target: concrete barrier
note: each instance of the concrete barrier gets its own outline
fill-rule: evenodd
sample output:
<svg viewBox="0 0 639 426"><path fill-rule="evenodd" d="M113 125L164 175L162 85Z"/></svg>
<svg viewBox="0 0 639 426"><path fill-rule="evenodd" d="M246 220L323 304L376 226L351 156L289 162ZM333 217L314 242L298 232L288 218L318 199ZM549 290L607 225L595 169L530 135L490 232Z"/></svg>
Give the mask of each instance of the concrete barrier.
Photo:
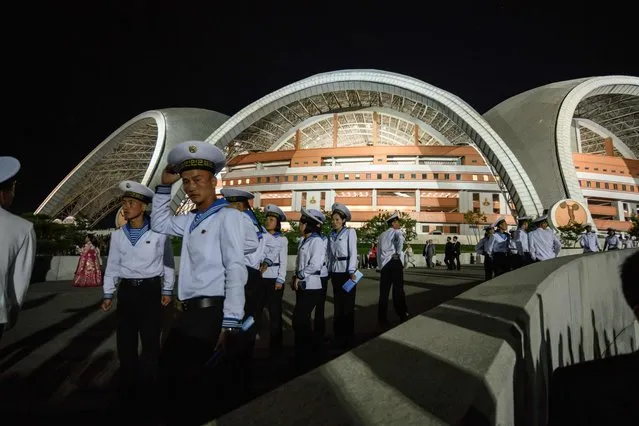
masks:
<svg viewBox="0 0 639 426"><path fill-rule="evenodd" d="M333 424L381 425L386 424L418 425L542 425L546 423L548 378L556 367L613 354L627 353L636 349L639 326L623 298L620 287L619 265L637 249L578 256L567 256L531 265L484 283L364 344L359 347L210 423L216 425L303 424L307 426Z"/></svg>

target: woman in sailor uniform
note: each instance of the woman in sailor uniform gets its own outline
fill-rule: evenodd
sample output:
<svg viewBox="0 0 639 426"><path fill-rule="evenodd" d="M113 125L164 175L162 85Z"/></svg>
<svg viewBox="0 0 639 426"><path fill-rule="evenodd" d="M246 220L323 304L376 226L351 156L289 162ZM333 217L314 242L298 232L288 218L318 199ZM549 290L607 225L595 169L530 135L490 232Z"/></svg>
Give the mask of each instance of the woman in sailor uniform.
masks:
<svg viewBox="0 0 639 426"><path fill-rule="evenodd" d="M335 314L333 322L335 342L338 346L350 343L354 333L354 316L357 285L347 292L342 287L349 279L355 279L355 273L357 269L357 237L355 229L346 227L346 222L351 220L351 214L348 208L339 202L332 205L331 221L333 230L329 237L327 254L329 271L333 289Z"/></svg>
<svg viewBox="0 0 639 426"><path fill-rule="evenodd" d="M326 253L326 247L320 235L322 224L324 220L324 214L314 209L301 209L300 232L303 237L297 256L295 272L291 287L296 293L296 303L293 316L293 325L297 367L302 369L311 362L313 334L311 324L311 314L322 294L322 285L320 276L322 267L325 261Z"/></svg>
<svg viewBox="0 0 639 426"><path fill-rule="evenodd" d="M165 235L157 233L151 230L149 217L145 213L146 207L153 197L153 191L137 182L123 181L119 187L123 191L122 202L122 211L127 223L112 234L104 279L104 299L101 307L105 312L111 309L113 299L117 289L118 296L117 313L117 349L123 381L122 386L125 396L129 397L134 392L139 380L141 384L150 385L157 379L160 344L161 320L161 307L169 304L172 297L174 281L174 263L170 241ZM142 353L138 358L138 335L142 344Z"/></svg>
<svg viewBox="0 0 639 426"><path fill-rule="evenodd" d="M272 204L268 204L265 208L266 217L265 222L265 228L267 232L265 235L266 244L265 255L261 268L264 283L267 293L267 304L270 320L270 346L271 350L276 350L281 348L282 344L283 328L282 311L282 300L286 275L288 255L288 239L281 234L281 222L286 221L286 216L280 208Z"/></svg>

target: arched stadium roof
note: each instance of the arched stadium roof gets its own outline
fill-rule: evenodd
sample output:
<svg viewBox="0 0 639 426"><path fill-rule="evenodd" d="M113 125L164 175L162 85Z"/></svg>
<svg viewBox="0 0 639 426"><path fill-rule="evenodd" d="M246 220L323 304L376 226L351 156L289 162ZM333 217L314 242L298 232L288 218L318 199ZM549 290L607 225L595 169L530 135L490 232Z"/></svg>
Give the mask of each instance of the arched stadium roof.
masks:
<svg viewBox="0 0 639 426"><path fill-rule="evenodd" d="M522 166L501 138L475 110L457 96L416 79L402 75L378 70L345 70L315 75L282 88L254 102L234 115L211 134L206 141L225 149L229 157L248 152L278 149L290 149L292 131L301 127L310 132L318 132L323 136L328 130L319 118L315 123L316 127L304 126L317 117L326 117L337 112L341 118L340 126L360 133L363 126L372 126L372 111L380 110L378 125L384 125L383 117L388 116L388 134L397 136L382 138L390 144L402 144L416 123L424 123L424 134L419 137L419 144L439 143L464 144L474 144L493 168L505 190L509 195L520 215L541 213L542 204ZM349 120L362 122L355 127Z"/></svg>
<svg viewBox="0 0 639 426"><path fill-rule="evenodd" d="M157 168L165 162L165 158L168 152L175 144L191 139L202 140L229 117L213 111L190 108L174 108L144 112L130 120L115 131L87 155L56 187L37 209L35 213L58 218L83 216L92 224L96 224L116 208L120 201L118 185L122 180L134 180L149 186L159 183L160 174Z"/></svg>
<svg viewBox="0 0 639 426"><path fill-rule="evenodd" d="M617 154L635 159L639 154L639 78L628 76L603 76L558 82L533 89L510 98L491 109L484 116L492 128L499 133L508 146L517 157L535 186L543 204L547 208L559 200L569 198L585 203L579 184L572 159L572 152L603 153L603 139L611 136Z"/></svg>

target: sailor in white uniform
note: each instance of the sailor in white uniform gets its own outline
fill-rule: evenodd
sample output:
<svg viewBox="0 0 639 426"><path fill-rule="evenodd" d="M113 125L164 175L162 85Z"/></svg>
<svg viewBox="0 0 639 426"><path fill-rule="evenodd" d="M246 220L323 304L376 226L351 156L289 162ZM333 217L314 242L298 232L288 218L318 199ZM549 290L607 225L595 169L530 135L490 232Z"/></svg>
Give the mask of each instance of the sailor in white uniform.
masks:
<svg viewBox="0 0 639 426"><path fill-rule="evenodd" d="M511 262L510 258L511 254L511 237L508 231L508 225L504 216L497 218L497 220L492 226L497 230L490 238L484 249L491 258L495 278L496 277L510 271L511 269Z"/></svg>
<svg viewBox="0 0 639 426"><path fill-rule="evenodd" d="M404 322L408 317L404 288L402 254L405 238L401 228L399 217L399 213L396 212L386 220L389 228L380 235L377 242L379 267L381 271L380 282L380 291L378 307L378 322L382 327L388 324L387 316L389 295L392 286L393 303L395 311L401 322Z"/></svg>
<svg viewBox="0 0 639 426"><path fill-rule="evenodd" d="M334 203L331 210L332 231L328 240L328 267L333 288L334 304L334 312L333 323L335 342L338 346L345 346L351 343L354 332L355 303L357 286L353 287L350 292L346 292L342 286L350 279L354 279L358 261L357 256L357 237L355 229L345 226L352 218L350 210L342 203Z"/></svg>
<svg viewBox="0 0 639 426"><path fill-rule="evenodd" d="M475 247L476 254L483 256L483 263L485 275L485 281L492 279L493 275L492 261L486 250L488 242L493 234L494 232L494 227L490 226L486 226L484 229L485 233L484 237L481 239Z"/></svg>
<svg viewBox="0 0 639 426"><path fill-rule="evenodd" d="M122 382L123 398L135 398L136 386L141 385L145 387L142 396L148 393L157 379L160 341L162 311L160 306L167 306L171 301L175 279L174 262L170 240L164 235L151 230L150 219L145 212L147 206L152 200L154 192L142 184L132 181L122 181L118 187L122 192L122 211L127 223L118 230L112 233L103 286L104 298L101 308L105 311L110 310L117 287L118 293L117 316L117 346ZM142 344L142 353L138 358L138 338Z"/></svg>
<svg viewBox="0 0 639 426"><path fill-rule="evenodd" d="M614 229L612 228L608 228L607 233L608 234L605 239L604 244L604 251L609 250L616 250L620 248L620 246L621 242Z"/></svg>
<svg viewBox="0 0 639 426"><path fill-rule="evenodd" d="M245 215L235 209L227 208L228 202L223 199L216 200L215 188L217 181L215 176L225 165L225 157L221 150L210 144L198 141L187 141L176 146L168 153L168 164L162 176L162 184L158 186L152 203L151 226L154 231L170 235L183 236L178 283L178 309L183 312L168 336L162 352L161 366L166 368L169 378L169 397L177 401L177 406L169 409L185 424L188 417L199 425L209 420L207 410L211 408L213 386L211 374L204 366L212 357L217 348L224 349L229 338L239 332L244 314L245 295L244 288L248 274L244 261ZM196 207L190 214L175 216L171 208L171 185L181 179L185 193Z"/></svg>
<svg viewBox="0 0 639 426"><path fill-rule="evenodd" d="M580 235L579 240L579 244L583 249L583 253L590 253L602 251L598 239L596 232L592 230L592 224L585 224L585 232Z"/></svg>
<svg viewBox="0 0 639 426"><path fill-rule="evenodd" d="M8 212L6 209L12 204L15 194L16 176L21 167L18 160L12 157L0 157L0 230L1 234L0 243L0 340L4 331L12 328L15 324L29 286L36 252L36 237L32 223Z"/></svg>
<svg viewBox="0 0 639 426"><path fill-rule="evenodd" d="M280 208L272 204L268 204L265 208L266 217L265 222L265 227L268 232L264 235L266 242L265 254L261 267L262 274L267 293L267 303L270 320L270 344L271 352L274 353L282 347L283 326L282 313L282 300L286 278L286 274L288 257L288 239L281 234L281 223L287 220L286 216Z"/></svg>
<svg viewBox="0 0 639 426"><path fill-rule="evenodd" d="M518 227L514 234L513 240L515 246L516 254L512 256L513 260L512 265L513 270L532 263L529 250L528 235L529 224L532 219L533 218L529 216L518 217Z"/></svg>
<svg viewBox="0 0 639 426"><path fill-rule="evenodd" d="M311 314L322 294L321 269L326 260L326 246L320 234L324 218L323 213L314 209L301 208L300 232L303 237L297 256L295 271L291 287L296 293L296 303L293 315L293 324L296 360L297 369L303 370L313 364L313 353L312 349L313 337L311 322Z"/></svg>
<svg viewBox="0 0 639 426"><path fill-rule="evenodd" d="M537 262L554 258L559 254L561 247L561 243L553 231L549 227L547 221L547 215L542 215L532 222L538 227L529 234L529 248L532 260Z"/></svg>
<svg viewBox="0 0 639 426"><path fill-rule="evenodd" d="M325 313L325 306L328 284L330 277L328 267L328 258L326 256L320 272L320 278L322 285L322 292L321 297L317 299L317 304L314 311L314 344L320 348L324 341L326 324ZM328 246L328 238L320 229L320 236L322 239L326 250Z"/></svg>
<svg viewBox="0 0 639 426"><path fill-rule="evenodd" d="M244 336L243 347L238 359L237 370L233 375L237 385L242 377L244 389L240 392L248 392L251 382L252 362L257 330L259 331L261 314L265 306L267 297L267 289L260 270L260 265L263 259L266 242L264 238L265 231L255 215L249 203L254 197L253 193L233 188L224 188L220 191L225 200L229 202L229 208L234 208L243 213L244 219L245 236L244 247L244 261L248 272L247 281L244 287L245 297L244 318L252 317L256 323Z"/></svg>

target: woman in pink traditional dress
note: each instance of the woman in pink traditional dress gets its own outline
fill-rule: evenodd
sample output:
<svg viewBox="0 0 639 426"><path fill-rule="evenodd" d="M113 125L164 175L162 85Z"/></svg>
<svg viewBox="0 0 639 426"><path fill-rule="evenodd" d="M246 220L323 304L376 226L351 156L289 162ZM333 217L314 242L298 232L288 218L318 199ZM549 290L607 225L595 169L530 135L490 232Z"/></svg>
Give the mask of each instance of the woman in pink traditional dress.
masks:
<svg viewBox="0 0 639 426"><path fill-rule="evenodd" d="M75 273L73 284L74 287L97 287L102 286L102 277L100 252L98 247L96 238L92 235L88 235L85 244L81 250L80 257Z"/></svg>

